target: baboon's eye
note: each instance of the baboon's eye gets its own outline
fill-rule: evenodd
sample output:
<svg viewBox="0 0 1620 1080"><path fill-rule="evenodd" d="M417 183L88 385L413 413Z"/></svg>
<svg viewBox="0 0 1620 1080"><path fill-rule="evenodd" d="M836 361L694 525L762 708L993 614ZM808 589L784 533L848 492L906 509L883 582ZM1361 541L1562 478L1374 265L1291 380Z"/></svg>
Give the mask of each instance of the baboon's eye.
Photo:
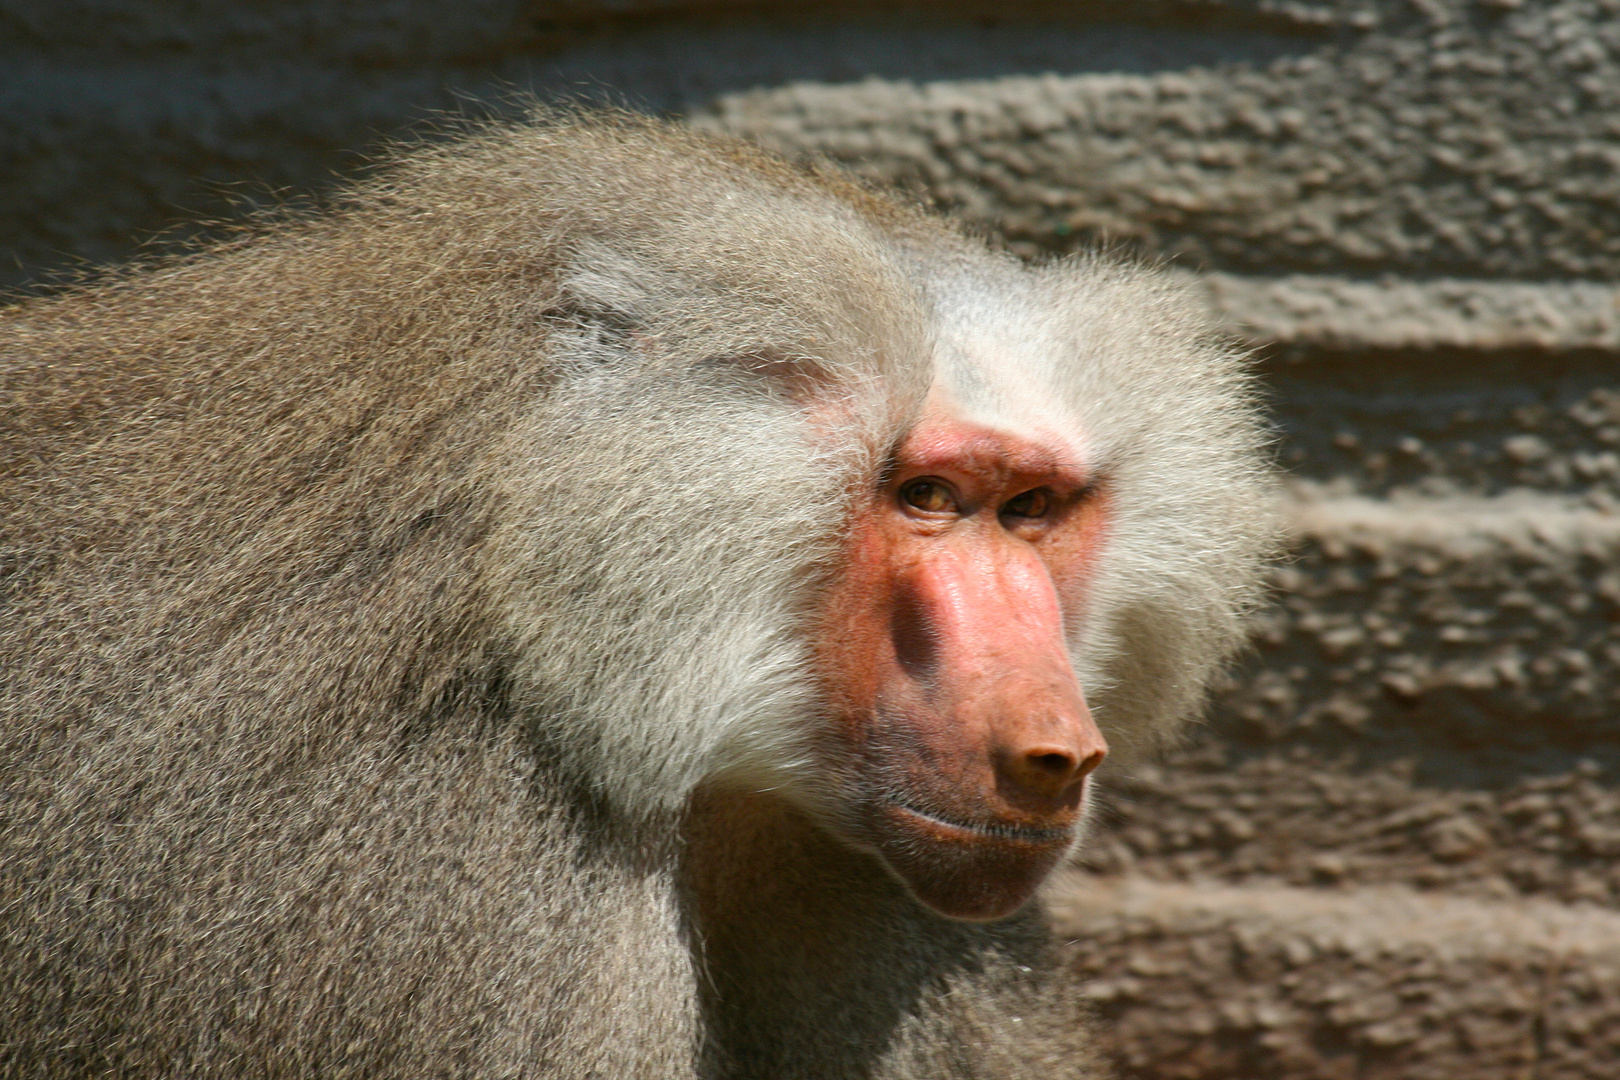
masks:
<svg viewBox="0 0 1620 1080"><path fill-rule="evenodd" d="M1047 513L1050 503L1049 493L1043 489L1032 489L1010 499L1002 508L1002 513L1012 516L1027 518L1039 518Z"/></svg>
<svg viewBox="0 0 1620 1080"><path fill-rule="evenodd" d="M930 514L950 513L957 510L957 502L953 490L943 481L932 478L921 478L909 482L900 489L900 499L907 507Z"/></svg>

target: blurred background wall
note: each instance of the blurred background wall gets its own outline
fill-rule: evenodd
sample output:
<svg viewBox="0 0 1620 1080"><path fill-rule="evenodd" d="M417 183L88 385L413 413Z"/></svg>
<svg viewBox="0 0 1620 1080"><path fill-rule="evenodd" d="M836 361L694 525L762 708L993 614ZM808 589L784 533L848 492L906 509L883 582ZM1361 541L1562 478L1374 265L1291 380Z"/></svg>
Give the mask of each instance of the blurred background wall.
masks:
<svg viewBox="0 0 1620 1080"><path fill-rule="evenodd" d="M155 234L180 235L278 198L316 196L383 144L446 112L511 113L524 93L604 99L758 139L791 155L822 154L960 214L1023 255L1052 255L1099 242L1172 260L1229 327L1260 350L1299 543L1246 659L1191 742L1161 764L1112 770L1083 874L1057 891L1055 909L1076 973L1088 977L1112 1055L1130 1080L1320 1078L1611 1080L1620 1073L1620 287L1620 0L1236 0L791 3L751 0L0 0L0 286L33 291L77 266L132 256Z"/></svg>

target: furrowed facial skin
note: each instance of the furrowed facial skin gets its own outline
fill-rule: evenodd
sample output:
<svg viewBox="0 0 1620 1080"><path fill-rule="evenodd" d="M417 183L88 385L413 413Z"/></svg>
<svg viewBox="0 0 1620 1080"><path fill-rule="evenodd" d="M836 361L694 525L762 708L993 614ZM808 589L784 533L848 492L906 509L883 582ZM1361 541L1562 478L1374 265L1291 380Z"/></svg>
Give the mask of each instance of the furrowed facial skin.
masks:
<svg viewBox="0 0 1620 1080"><path fill-rule="evenodd" d="M1080 996L1047 951L1039 888L1078 841L1090 788L1178 725L1233 647L1274 535L1260 431L1242 358L1210 334L1196 305L1155 272L1093 257L1028 267L830 171L802 169L742 144L631 116L546 113L404 152L321 217L284 218L212 248L0 310L0 932L0 1077L341 1078L436 1076L665 1080L911 1080L1096 1076Z"/></svg>

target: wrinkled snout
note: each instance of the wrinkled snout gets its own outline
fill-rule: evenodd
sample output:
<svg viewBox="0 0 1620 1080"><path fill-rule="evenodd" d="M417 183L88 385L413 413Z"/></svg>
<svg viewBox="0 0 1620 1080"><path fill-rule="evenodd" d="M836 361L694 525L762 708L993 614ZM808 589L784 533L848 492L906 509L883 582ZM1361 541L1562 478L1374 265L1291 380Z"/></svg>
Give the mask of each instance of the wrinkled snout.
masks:
<svg viewBox="0 0 1620 1080"><path fill-rule="evenodd" d="M921 624L898 629L899 636L931 639L925 663L914 664L912 674L935 717L941 739L957 742L967 768L978 762L986 772L980 783L987 809L1028 820L1059 819L1078 805L1086 776L1102 762L1108 747L1092 717L1068 657L1061 610L1053 584L1038 557L1015 548L984 559L976 552L945 548L918 566L908 582L909 603L903 605L905 617Z"/></svg>

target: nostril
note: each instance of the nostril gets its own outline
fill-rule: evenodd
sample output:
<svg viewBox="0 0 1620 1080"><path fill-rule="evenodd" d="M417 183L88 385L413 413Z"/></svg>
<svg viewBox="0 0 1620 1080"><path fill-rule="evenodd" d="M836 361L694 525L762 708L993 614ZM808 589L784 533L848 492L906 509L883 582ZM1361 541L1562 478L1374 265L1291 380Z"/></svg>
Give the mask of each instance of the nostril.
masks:
<svg viewBox="0 0 1620 1080"><path fill-rule="evenodd" d="M1071 756L1060 752L1050 751L1030 754L1028 759L1037 771L1066 780L1076 764Z"/></svg>
<svg viewBox="0 0 1620 1080"><path fill-rule="evenodd" d="M1050 797L1061 797L1099 765L1106 754L1101 750L1086 755L1080 748L1072 750L1048 746L1029 749L1004 760L1007 778L1032 793Z"/></svg>
<svg viewBox="0 0 1620 1080"><path fill-rule="evenodd" d="M1040 732L1009 740L995 748L993 758L998 787L1008 797L1015 800L1051 800L1063 804L1066 813L1083 789L1085 779L1104 759L1108 749L1096 729L1085 723L1077 723L1078 731Z"/></svg>
<svg viewBox="0 0 1620 1080"><path fill-rule="evenodd" d="M1005 758L1003 767L1005 778L1028 794L1044 798L1063 798L1077 780L1084 775L1084 763L1078 753L1062 748L1049 745L1030 748Z"/></svg>

